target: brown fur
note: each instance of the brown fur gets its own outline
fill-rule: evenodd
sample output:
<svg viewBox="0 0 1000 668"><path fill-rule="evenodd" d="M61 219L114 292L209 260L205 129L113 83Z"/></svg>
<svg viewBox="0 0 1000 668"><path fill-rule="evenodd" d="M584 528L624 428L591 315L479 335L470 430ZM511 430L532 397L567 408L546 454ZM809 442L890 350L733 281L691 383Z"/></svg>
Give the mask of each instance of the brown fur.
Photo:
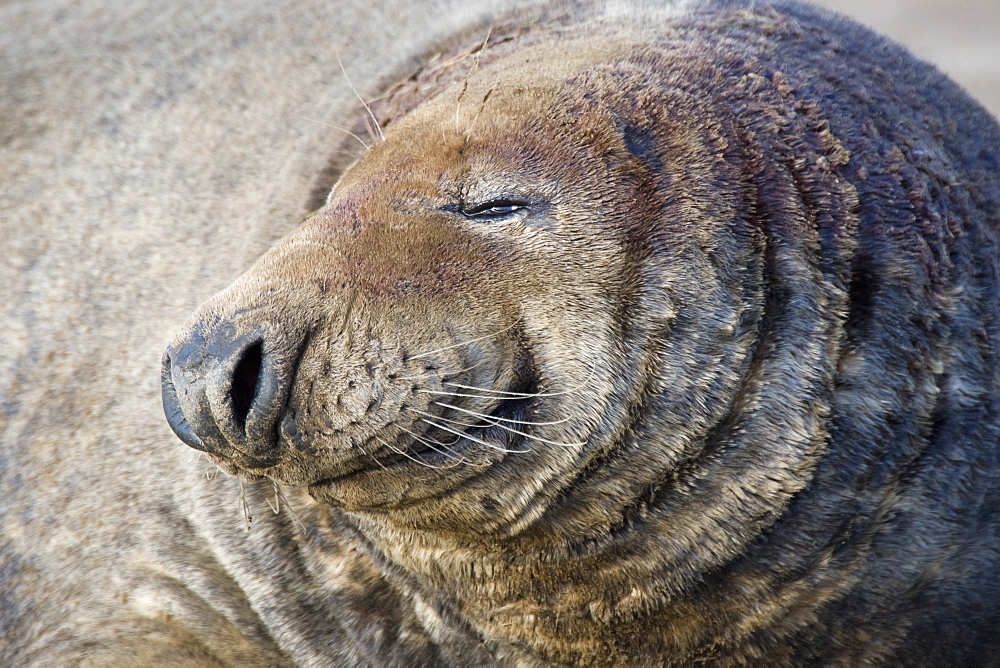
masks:
<svg viewBox="0 0 1000 668"><path fill-rule="evenodd" d="M386 135L340 178L325 207L266 252L248 272L203 305L166 351L163 384L168 417L180 436L244 482L250 520L217 506L231 479L169 481L193 492L161 511L198 539L164 541L164 550L192 550L190 563L173 561L175 598L148 595L161 612L94 631L126 648L103 655L67 640L77 657L242 662L481 663L769 663L997 660L998 604L998 340L998 126L940 74L855 25L796 5L755 8L722 1L656 9L639 5L620 17L585 4L492 26L489 41L473 33L388 90L373 110ZM44 655L44 641L28 637L9 655L20 662ZM12 602L19 628L46 629L35 610ZM8 550L7 563L23 583L22 551ZM491 203L521 207L485 219L477 212ZM122 639L131 632L149 640L134 655ZM518 419L517 433L490 426Z"/></svg>

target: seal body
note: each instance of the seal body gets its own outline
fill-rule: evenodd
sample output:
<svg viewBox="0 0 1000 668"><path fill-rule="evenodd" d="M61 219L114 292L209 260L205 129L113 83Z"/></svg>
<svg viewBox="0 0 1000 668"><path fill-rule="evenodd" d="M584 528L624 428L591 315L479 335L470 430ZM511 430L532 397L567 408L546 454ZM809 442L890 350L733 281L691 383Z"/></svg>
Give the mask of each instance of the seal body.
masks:
<svg viewBox="0 0 1000 668"><path fill-rule="evenodd" d="M526 664L990 662L1000 658L1000 479L1000 128L940 73L854 23L792 3L695 2L659 7L554 6L496 22L487 33L465 35L394 83L361 115L372 123L375 140L349 168L336 156L328 172L340 176L323 207L265 253L247 272L201 307L167 346L160 379L167 419L175 434L233 477L196 481L192 505L168 511L192 524L210 563L198 578L176 576L170 652L265 662ZM244 514L216 507L222 485L243 490ZM206 631L189 592L224 617Z"/></svg>

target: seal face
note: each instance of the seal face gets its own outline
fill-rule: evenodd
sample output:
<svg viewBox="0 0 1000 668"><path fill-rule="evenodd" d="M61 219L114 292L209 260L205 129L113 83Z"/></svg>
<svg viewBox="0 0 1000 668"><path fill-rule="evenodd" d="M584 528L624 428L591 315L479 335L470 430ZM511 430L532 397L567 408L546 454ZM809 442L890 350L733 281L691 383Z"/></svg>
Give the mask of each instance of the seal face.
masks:
<svg viewBox="0 0 1000 668"><path fill-rule="evenodd" d="M665 660L897 658L934 616L898 612L915 595L940 612L964 608L952 590L928 584L938 551L916 556L903 539L934 540L943 520L922 500L940 480L935 462L971 456L995 482L998 457L976 443L997 433L997 279L982 268L997 267L997 127L938 75L887 44L865 50L869 33L805 9L756 9L721 3L694 10L650 31L627 22L566 27L558 37L531 31L425 76L436 85L402 84L386 99L385 137L345 173L322 208L199 311L163 356L163 394L168 420L179 437L240 478L306 487L316 502L346 511L390 578L401 577L435 610L422 618L438 643L460 632L489 644L493 658L576 662L658 656ZM987 515L998 508L995 491L949 497L959 507ZM962 534L978 552L996 559L996 523ZM866 633L868 609L899 613L875 641ZM898 125L869 115L871 103L908 113ZM987 590L968 599L997 613L995 570ZM987 646L985 634L962 646Z"/></svg>
<svg viewBox="0 0 1000 668"><path fill-rule="evenodd" d="M177 432L233 469L309 487L317 499L354 508L391 508L420 501L442 507L453 491L483 509L461 519L468 527L490 531L540 512L550 496L621 439L625 413L651 393L652 367L668 362L654 344L673 339L706 359L696 367L670 374L704 406L723 405L746 370L751 335L760 312L758 232L737 220L749 244L732 250L743 258L736 275L721 275L710 245L721 220L733 224L732 203L670 202L665 178L679 191L698 192L698 180L717 180L713 136L698 136L682 118L653 120L652 100L628 102L624 95L594 96L592 91L635 77L630 71L589 72L577 61L556 72L528 65L539 55L528 49L506 74L501 91L488 73L461 83L466 105L456 121L456 85L386 129L386 137L342 178L324 209L266 255L246 276L203 308L190 336L173 345L165 357L165 398ZM722 412L677 407L673 432L719 421ZM658 455L665 462L688 456L691 445L678 438ZM679 156L660 151L659 133L685 147ZM676 209L662 230L648 229L665 206ZM440 508L426 518L439 523Z"/></svg>

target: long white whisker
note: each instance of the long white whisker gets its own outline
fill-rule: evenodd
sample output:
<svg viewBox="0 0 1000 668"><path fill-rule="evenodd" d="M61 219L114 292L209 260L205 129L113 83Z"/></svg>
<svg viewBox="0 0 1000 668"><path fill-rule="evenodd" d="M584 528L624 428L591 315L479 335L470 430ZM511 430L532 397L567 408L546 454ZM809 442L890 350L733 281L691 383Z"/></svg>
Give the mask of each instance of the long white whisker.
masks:
<svg viewBox="0 0 1000 668"><path fill-rule="evenodd" d="M438 349L428 351L412 356L411 359L418 359L440 352L462 346L468 345L475 342L491 338L510 330L516 326L516 323L492 333L446 346Z"/></svg>
<svg viewBox="0 0 1000 668"><path fill-rule="evenodd" d="M252 519L245 491L243 480L238 478L241 503L245 518L247 531L250 531L251 527Z"/></svg>
<svg viewBox="0 0 1000 668"><path fill-rule="evenodd" d="M451 424L462 427L474 428L480 426L480 423L474 423L464 422L448 417L436 415L410 407L404 409L423 416L439 419Z"/></svg>
<svg viewBox="0 0 1000 668"><path fill-rule="evenodd" d="M422 466L433 469L441 470L449 467L436 466L420 459L419 456L415 457L409 454L405 450L401 450L381 439L376 437L376 440L383 444L386 447L396 453L409 459Z"/></svg>
<svg viewBox="0 0 1000 668"><path fill-rule="evenodd" d="M422 421L435 427L448 431L461 437L483 445L499 452L508 453L517 453L522 454L530 452L530 450L515 450L507 449L470 435L453 429L445 425L436 423L423 417Z"/></svg>
<svg viewBox="0 0 1000 668"><path fill-rule="evenodd" d="M481 392L489 392L501 395L521 398L548 397L563 396L577 392L587 385L593 377L596 372L596 364L593 364L587 378L583 382L576 386L563 391L557 392L519 393L472 386L451 382L442 382L443 385L469 390ZM464 395L455 393L455 396L475 396L473 395ZM425 391L429 393L433 393L433 391ZM489 398L485 396L480 398Z"/></svg>
<svg viewBox="0 0 1000 668"><path fill-rule="evenodd" d="M586 445L586 442L572 442L568 443L555 441L527 433L513 428L509 426L495 421L495 418L485 418L495 426L496 426L529 439L543 443L560 447L577 448Z"/></svg>
<svg viewBox="0 0 1000 668"><path fill-rule="evenodd" d="M479 367L485 362L481 361L473 365L462 369L451 371L446 375L454 375L466 372ZM396 380L409 380L426 378L426 372L423 374L417 374L409 376L401 376L394 379Z"/></svg>
<svg viewBox="0 0 1000 668"><path fill-rule="evenodd" d="M276 499L282 504L285 511L291 518L294 524L298 526L301 535L304 539L307 533L307 529L305 525L293 510L291 505L278 485L272 481L274 488Z"/></svg>
<svg viewBox="0 0 1000 668"><path fill-rule="evenodd" d="M364 146L366 150L370 148L370 146L356 134L342 127L309 118L299 115L299 118L304 120L322 125L343 132L352 137Z"/></svg>
<svg viewBox="0 0 1000 668"><path fill-rule="evenodd" d="M460 397L474 398L495 400L501 398L496 395L474 394L451 392L444 390L433 390L417 388L413 391L427 394ZM505 395L518 398L530 398L542 396L558 396L555 394L528 394L508 392L504 392ZM483 389L482 391L491 391Z"/></svg>
<svg viewBox="0 0 1000 668"><path fill-rule="evenodd" d="M376 457L375 457L374 453L368 453L368 457L378 465L381 469L386 470L387 470L387 467Z"/></svg>
<svg viewBox="0 0 1000 668"><path fill-rule="evenodd" d="M492 24L483 43L477 51L471 67L464 78L463 87L456 101L455 122L455 130L456 134L460 134L459 127L460 112L461 100L468 88L468 83L469 79L478 69L481 56L486 48L493 30ZM466 138L466 144L468 141L468 132ZM472 131L470 126L469 132Z"/></svg>
<svg viewBox="0 0 1000 668"><path fill-rule="evenodd" d="M504 424L498 422L498 418L482 415L481 417L492 425L503 429L509 432L517 434L536 441L561 447L582 447L586 442L567 443L555 441L524 432ZM466 435L467 438L473 438L473 437ZM436 419L444 419L439 417Z"/></svg>
<svg viewBox="0 0 1000 668"><path fill-rule="evenodd" d="M496 88L491 88L485 95L477 111L467 129L466 134L465 142L467 145L470 141L473 130L477 122L485 107L487 101Z"/></svg>
<svg viewBox="0 0 1000 668"><path fill-rule="evenodd" d="M281 510L280 499L278 495L277 484L271 479L272 484L275 494L274 500L274 504L272 504L270 499L268 498L265 499L269 506L272 510L275 515L279 515Z"/></svg>
<svg viewBox="0 0 1000 668"><path fill-rule="evenodd" d="M442 402L435 401L433 403L439 406L456 410L472 416L491 420L495 420L528 426L547 426L561 424L570 421L571 417L553 421L530 421L518 420L511 418L504 418L481 413Z"/></svg>
<svg viewBox="0 0 1000 668"><path fill-rule="evenodd" d="M451 459L456 460L456 464L461 463L465 459L447 450L450 445L456 443L461 439L457 438L450 444L445 444L429 437L425 438L403 427L398 427L403 431L419 442L442 455ZM438 445L445 449L443 450L430 443L427 439L433 440Z"/></svg>
<svg viewBox="0 0 1000 668"><path fill-rule="evenodd" d="M362 104L373 122L381 140L384 140L384 135L381 127L378 121L367 102L362 97L355 88L348 75L338 52L335 52L338 62L348 84L351 89Z"/></svg>
<svg viewBox="0 0 1000 668"><path fill-rule="evenodd" d="M421 436L403 427L398 427L403 431L426 445L431 446L430 440L435 445L445 448L449 448L459 442L460 438L456 437L453 441L446 443L425 434L426 435ZM419 409L413 409L410 407L406 407L405 410L409 410L420 413ZM432 415L424 413L424 415L430 415L430 417L435 417Z"/></svg>
<svg viewBox="0 0 1000 668"><path fill-rule="evenodd" d="M463 87L458 96L456 100L455 118L454 121L455 127L455 131L456 135L459 134L460 116L461 100L468 87L468 83L467 78L463 83Z"/></svg>
<svg viewBox="0 0 1000 668"><path fill-rule="evenodd" d="M569 392L568 390L558 393L527 393L497 390L490 388L485 388L450 382L444 382L441 384L459 388L482 392L488 392L502 395L522 398L541 397L558 396Z"/></svg>

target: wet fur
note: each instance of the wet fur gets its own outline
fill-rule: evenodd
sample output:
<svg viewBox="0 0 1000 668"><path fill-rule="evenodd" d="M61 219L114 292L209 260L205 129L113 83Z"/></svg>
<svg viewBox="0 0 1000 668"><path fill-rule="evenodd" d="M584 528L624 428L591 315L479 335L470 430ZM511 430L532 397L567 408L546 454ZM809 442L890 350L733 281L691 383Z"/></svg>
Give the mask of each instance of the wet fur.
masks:
<svg viewBox="0 0 1000 668"><path fill-rule="evenodd" d="M386 136L341 178L326 207L269 250L248 272L200 308L170 348L232 324L234 336L261 329L275 354L302 357L285 384L296 429L281 433L275 462L232 449L214 460L249 480L262 474L286 483L283 502L268 481L244 486L252 529L246 533L236 481L168 463L188 456L162 433L128 452L143 463L154 446L170 479L139 489L143 511L116 510L114 523L130 527L152 514L174 533L115 533L108 539L149 568L132 571L112 559L115 607L79 581L68 589L53 546L34 552L6 514L3 572L17 594L1 599L8 662L63 658L252 662L455 663L970 663L1000 658L1000 563L1000 340L998 130L995 122L937 72L854 24L794 4L745 10L739 3L690 4L683 10L654 10L641 22L570 4L532 21L495 20L485 49L481 25L441 49L444 54L390 82L372 110ZM371 463L413 445L402 435L427 423L400 408L414 388L455 391L455 383L481 389L458 405L487 414L526 377L532 394L529 432L562 445L526 440L527 453L506 453L466 444L459 464L444 471L414 462L396 477ZM535 185L545 211L520 223L484 226L441 211L466 193L436 179L455 165L488 172L493 160L548 179ZM33 601L40 595L65 599L64 617L48 619ZM73 595L104 611L101 625L72 614ZM459 418L428 399L418 409ZM371 472L326 485L361 465Z"/></svg>

